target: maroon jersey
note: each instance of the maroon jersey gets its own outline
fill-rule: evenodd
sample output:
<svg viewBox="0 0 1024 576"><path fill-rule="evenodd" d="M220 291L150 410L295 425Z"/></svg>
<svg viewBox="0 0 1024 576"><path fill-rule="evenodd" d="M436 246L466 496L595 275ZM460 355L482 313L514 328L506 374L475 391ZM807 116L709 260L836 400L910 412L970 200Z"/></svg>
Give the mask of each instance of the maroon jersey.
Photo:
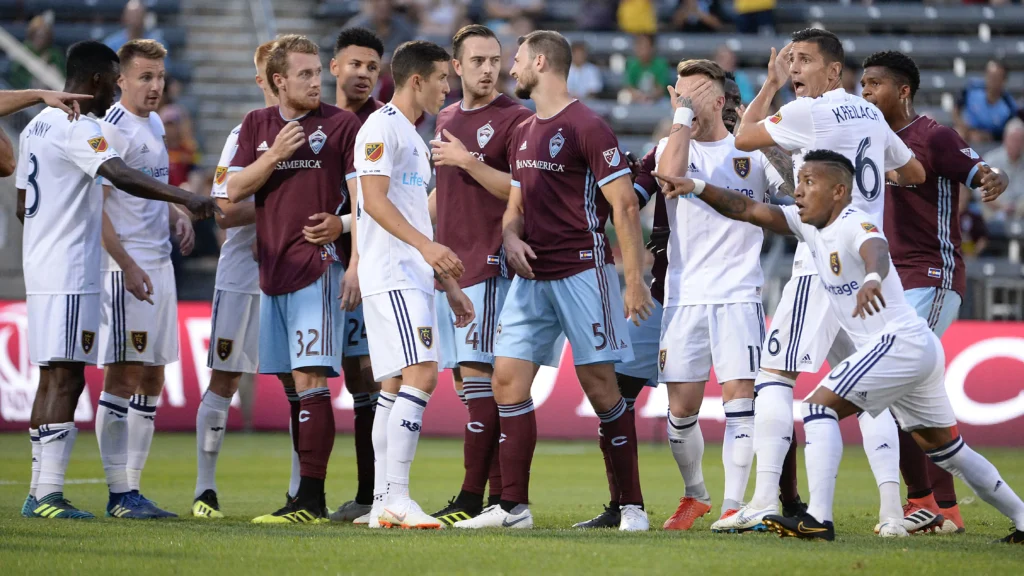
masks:
<svg viewBox="0 0 1024 576"><path fill-rule="evenodd" d="M642 209L653 197L656 203L653 223L654 227L670 227L664 196L660 192L660 187L657 181L651 174L654 170L656 165L655 161L657 148L655 146L641 160L634 186ZM664 297L665 276L668 268L667 249L655 255L652 271L653 279L650 288L652 296L658 303L663 303Z"/></svg>
<svg viewBox="0 0 1024 576"><path fill-rule="evenodd" d="M355 113L359 121L360 128L372 112L386 105L371 96ZM351 255L351 243L352 241L350 233L344 233L337 242L340 253L341 261L347 269L349 266ZM339 216L352 213L352 196L354 186L350 189L346 186L345 200L336 213Z"/></svg>
<svg viewBox="0 0 1024 576"><path fill-rule="evenodd" d="M955 131L924 116L919 116L897 133L926 169L926 181L920 185L900 187L887 182L884 219L884 230L890 246L890 254L905 289L932 287L956 290L963 298L966 290L965 266L961 253L961 233L958 215L959 183L969 185L982 159Z"/></svg>
<svg viewBox="0 0 1024 576"><path fill-rule="evenodd" d="M449 166L436 166L437 241L453 250L463 262L465 271L458 284L464 288L499 275L510 277L502 248L502 220L507 202L494 196L464 170ZM444 139L442 130L446 130L463 143L473 156L490 167L503 172L510 171L509 150L513 129L534 113L505 95L500 95L490 103L474 110L463 110L461 101L445 108L439 113L436 123L436 139Z"/></svg>
<svg viewBox="0 0 1024 576"><path fill-rule="evenodd" d="M553 117L544 119L534 116L517 126L509 143L513 185L521 188L524 214L524 240L538 256L530 264L537 280L558 280L613 261L611 250L604 233L604 225L611 209L599 188L617 178L630 175L630 171L618 147L617 139L605 121L581 102L575 100Z"/></svg>
<svg viewBox="0 0 1024 576"><path fill-rule="evenodd" d="M317 212L336 213L346 198L345 180L355 176L353 157L355 140L360 124L355 115L328 104L322 104L299 120L307 140L287 161L278 163L272 175L255 194L257 238L261 290L270 296L295 292L309 285L321 276L331 261L339 259L336 244L320 247L306 241L302 231L310 222L309 217ZM232 170L244 169L267 151L286 124L277 105L250 112L244 119L239 136L237 151L231 163Z"/></svg>

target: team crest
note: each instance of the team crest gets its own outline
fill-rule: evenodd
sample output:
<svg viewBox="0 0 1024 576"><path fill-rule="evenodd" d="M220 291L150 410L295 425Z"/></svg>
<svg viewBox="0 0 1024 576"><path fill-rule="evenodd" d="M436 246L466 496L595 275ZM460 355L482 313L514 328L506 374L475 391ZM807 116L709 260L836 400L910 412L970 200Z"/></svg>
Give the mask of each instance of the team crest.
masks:
<svg viewBox="0 0 1024 576"><path fill-rule="evenodd" d="M841 274L841 264L838 252L832 252L829 258L830 268L833 273L837 276Z"/></svg>
<svg viewBox="0 0 1024 576"><path fill-rule="evenodd" d="M383 156L383 143L376 142L374 143L365 143L365 157L369 162L378 162Z"/></svg>
<svg viewBox="0 0 1024 576"><path fill-rule="evenodd" d="M308 136L308 140L310 147L315 154L319 154L325 143L327 138L325 133L321 130L322 126L318 126L318 130Z"/></svg>
<svg viewBox="0 0 1024 576"><path fill-rule="evenodd" d="M980 157L972 148L968 147L960 150L964 155L973 160L978 160Z"/></svg>
<svg viewBox="0 0 1024 576"><path fill-rule="evenodd" d="M108 150L108 144L103 136L99 136L94 138L88 139L88 143L93 150L97 153L101 153Z"/></svg>
<svg viewBox="0 0 1024 576"><path fill-rule="evenodd" d="M228 170L226 166L217 166L215 173L215 179L214 177L215 184L219 185L223 185L226 180Z"/></svg>
<svg viewBox="0 0 1024 576"><path fill-rule="evenodd" d="M216 344L216 352L221 361L226 361L230 356L233 349L233 340L221 338L218 338Z"/></svg>
<svg viewBox="0 0 1024 576"><path fill-rule="evenodd" d="M659 371L663 372L665 367L667 356L667 349L661 349L659 352Z"/></svg>
<svg viewBox="0 0 1024 576"><path fill-rule="evenodd" d="M620 153L618 147L603 151L603 157L607 164L611 167L617 166L620 162Z"/></svg>
<svg viewBox="0 0 1024 576"><path fill-rule="evenodd" d="M488 123L478 129L476 135L478 146L482 150L494 135L494 130L489 121Z"/></svg>
<svg viewBox="0 0 1024 576"><path fill-rule="evenodd" d="M418 327L418 333L420 340L427 349L431 348L433 342L432 335L432 327Z"/></svg>
<svg viewBox="0 0 1024 576"><path fill-rule="evenodd" d="M869 222L861 222L861 226L866 232L873 233L878 233L877 227L873 224Z"/></svg>
<svg viewBox="0 0 1024 576"><path fill-rule="evenodd" d="M81 341L82 349L86 354L90 353L94 345L95 341L95 332L83 330L81 334Z"/></svg>
<svg viewBox="0 0 1024 576"><path fill-rule="evenodd" d="M549 144L549 153L552 159L559 153L563 146L565 142L565 140L560 131L550 139Z"/></svg>
<svg viewBox="0 0 1024 576"><path fill-rule="evenodd" d="M778 124L781 122L782 118L781 111L779 112L769 118L770 119L768 120L774 124Z"/></svg>
<svg viewBox="0 0 1024 576"><path fill-rule="evenodd" d="M741 157L739 158L733 158L734 172L742 178L747 178L750 172L750 157Z"/></svg>
<svg viewBox="0 0 1024 576"><path fill-rule="evenodd" d="M145 352L148 344L148 332L144 331L131 331L130 334L131 343L134 349L139 353Z"/></svg>

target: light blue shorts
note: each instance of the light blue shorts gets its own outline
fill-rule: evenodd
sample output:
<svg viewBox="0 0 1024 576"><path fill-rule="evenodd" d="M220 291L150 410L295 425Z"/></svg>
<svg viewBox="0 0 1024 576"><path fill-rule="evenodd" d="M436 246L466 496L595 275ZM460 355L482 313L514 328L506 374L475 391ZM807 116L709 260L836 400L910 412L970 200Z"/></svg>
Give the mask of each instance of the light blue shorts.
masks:
<svg viewBox="0 0 1024 576"><path fill-rule="evenodd" d="M959 310L962 303L961 297L956 291L932 287L906 289L905 295L908 302L916 311L919 316L927 321L930 329L940 338L958 316Z"/></svg>
<svg viewBox="0 0 1024 576"><path fill-rule="evenodd" d="M263 374L289 373L295 369L309 367L327 367L329 377L339 377L344 338L345 315L336 298L344 268L340 263L332 263L321 277L311 284L293 293L271 296L261 293L260 305L259 372Z"/></svg>
<svg viewBox="0 0 1024 576"><path fill-rule="evenodd" d="M634 360L615 365L615 373L627 376L647 379L647 385L656 387L658 383L658 372L661 326L663 314L663 306L655 300L654 309L650 317L638 326L627 320L628 332L632 343Z"/></svg>
<svg viewBox="0 0 1024 576"><path fill-rule="evenodd" d="M343 356L347 358L354 357L369 356L369 349L364 320L362 302L354 311L345 313L345 334Z"/></svg>
<svg viewBox="0 0 1024 576"><path fill-rule="evenodd" d="M470 362L492 364L494 360L494 345L498 319L513 280L497 276L462 289L472 302L476 317L468 326L461 328L455 327L455 318L448 301L446 293L439 290L435 292L435 300L441 356L439 370L455 368L462 363Z"/></svg>
<svg viewBox="0 0 1024 576"><path fill-rule="evenodd" d="M513 281L499 319L494 355L519 359L545 365L553 365L558 359L554 357L557 343L563 333L569 340L576 365L625 362L633 359L629 331L623 312L623 303L615 267L609 264L599 268L589 269L567 278L549 281L532 280L516 277Z"/></svg>

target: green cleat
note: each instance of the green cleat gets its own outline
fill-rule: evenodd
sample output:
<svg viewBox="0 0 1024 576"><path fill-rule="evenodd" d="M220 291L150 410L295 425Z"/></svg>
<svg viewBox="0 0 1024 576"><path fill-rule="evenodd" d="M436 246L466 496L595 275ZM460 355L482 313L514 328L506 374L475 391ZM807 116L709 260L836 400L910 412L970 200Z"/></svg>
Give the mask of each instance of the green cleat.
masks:
<svg viewBox="0 0 1024 576"><path fill-rule="evenodd" d="M63 493L59 492L48 495L38 502L36 508L31 511L31 517L38 518L61 519L91 519L96 517L93 514L76 508L69 501L64 498Z"/></svg>

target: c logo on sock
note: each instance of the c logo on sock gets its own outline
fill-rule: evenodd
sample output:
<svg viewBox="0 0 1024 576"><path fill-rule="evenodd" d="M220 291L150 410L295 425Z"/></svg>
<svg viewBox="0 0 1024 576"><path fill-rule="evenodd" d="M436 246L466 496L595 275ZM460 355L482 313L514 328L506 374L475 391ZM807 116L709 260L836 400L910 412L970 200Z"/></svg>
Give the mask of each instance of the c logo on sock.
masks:
<svg viewBox="0 0 1024 576"><path fill-rule="evenodd" d="M618 436L611 439L611 444L616 447L625 445L628 441L628 438L625 436Z"/></svg>
<svg viewBox="0 0 1024 576"><path fill-rule="evenodd" d="M471 432L476 433L480 433L484 431L484 424L480 422L474 422L467 423L467 429Z"/></svg>
<svg viewBox="0 0 1024 576"><path fill-rule="evenodd" d="M309 411L303 410L302 409L299 413L299 422L305 422L309 420L310 419L310 415Z"/></svg>

